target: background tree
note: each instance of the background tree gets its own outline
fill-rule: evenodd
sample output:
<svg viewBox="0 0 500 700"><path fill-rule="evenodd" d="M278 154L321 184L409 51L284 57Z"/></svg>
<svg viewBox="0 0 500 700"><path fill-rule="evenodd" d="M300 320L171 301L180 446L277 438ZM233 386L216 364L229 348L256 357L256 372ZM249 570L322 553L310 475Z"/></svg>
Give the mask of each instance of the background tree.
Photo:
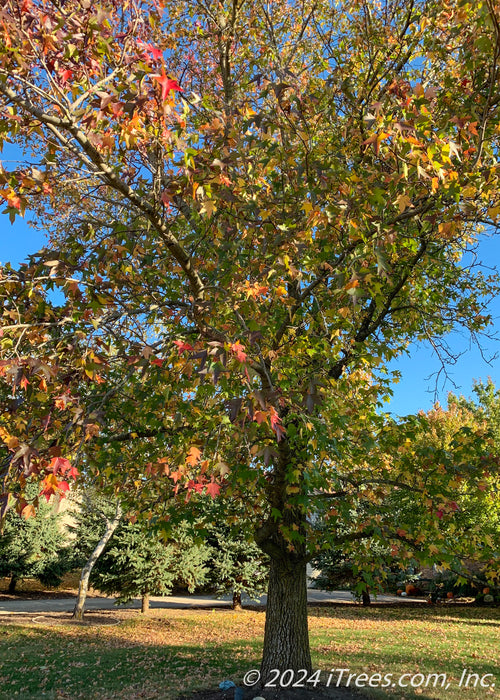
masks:
<svg viewBox="0 0 500 700"><path fill-rule="evenodd" d="M119 498L110 499L106 498L95 489L87 489L77 497L73 513L77 524L73 529L75 540L72 549L72 568L81 567L81 572L77 597L73 613L73 617L78 620L82 620L84 616L86 598L93 570L120 524L123 517L123 508Z"/></svg>
<svg viewBox="0 0 500 700"><path fill-rule="evenodd" d="M238 610L242 608L242 593L253 599L259 599L267 590L269 566L269 559L255 543L251 526L241 517L241 508L235 508L235 504L217 500L210 504L203 504L201 521L204 540L210 552L208 563L210 584L218 595L232 594L232 608Z"/></svg>
<svg viewBox="0 0 500 700"><path fill-rule="evenodd" d="M384 591L387 585L389 553L387 549L372 544L368 539L359 544L355 551L347 555L340 549L331 548L320 553L312 562L318 573L313 582L313 587L324 590L333 590L346 589L350 590L356 599L361 599L364 605L371 605L371 594Z"/></svg>
<svg viewBox="0 0 500 700"><path fill-rule="evenodd" d="M142 600L141 610L144 614L149 608L149 596L154 595L160 596L169 594L175 585L186 585L190 592L207 581L208 570L206 564L210 554L208 548L202 544L196 545L186 532L178 532L174 542L164 542L158 537L158 533L139 524L126 523L121 525L101 557L97 561L91 576L92 583L101 591L111 594L118 594L118 602L124 603L139 595Z"/></svg>
<svg viewBox="0 0 500 700"><path fill-rule="evenodd" d="M10 578L8 590L10 594L15 593L17 584L24 578L36 578L45 586L55 587L59 585L65 573L71 569L67 533L61 521L60 515L55 513L54 503L41 503L36 513L27 518L20 515L13 510L8 512L0 539L0 576Z"/></svg>
<svg viewBox="0 0 500 700"><path fill-rule="evenodd" d="M361 600L365 606L371 604L371 595L386 591L392 574L399 569L399 564L391 555L391 546L388 542L381 542L376 538L368 538L351 542L347 541L347 546L335 546L330 534L326 533L324 540L329 544L317 554L311 561L314 572L312 583L313 587L324 590L349 589L355 598ZM344 529L338 528L336 534L343 535L358 533L358 526L367 517L357 512L351 512L351 523L347 524ZM405 561L402 565L407 567L409 562ZM394 530L392 537L397 536Z"/></svg>
<svg viewBox="0 0 500 700"><path fill-rule="evenodd" d="M485 480L485 473L475 468L478 457L494 465L499 456L493 450L494 442L483 417L468 408L460 407L456 398L451 396L448 409L437 406L426 414L406 417L397 421L381 414L374 415L358 433L351 432L351 440L359 446L352 451L355 462L349 466L345 479L364 491L353 508L354 501L337 494L336 514L343 505L342 526L338 524L333 533L326 532L321 550L314 560L315 566L322 572L316 585L330 587L340 584L354 584L356 592L384 590L391 576L399 570L402 577L408 568L436 565L467 577L472 563L482 567L490 585L498 578L498 513L491 513L498 475ZM436 496L430 499L426 484L433 480ZM319 521L318 527L328 530L329 524ZM394 487L390 491L385 488L389 483ZM362 409L366 414L366 401ZM361 425L359 417L354 423Z"/></svg>
<svg viewBox="0 0 500 700"><path fill-rule="evenodd" d="M455 500L449 505L444 504L439 513L440 519L447 521L451 509L453 516L448 524L448 537L451 542L456 542L465 534L465 539L470 543L470 550L451 566L444 566L458 576L457 583L472 582L476 589L481 589L485 584L498 587L500 583L499 549L500 537L500 504L498 496L500 485L498 469L483 472L479 479L473 473L469 475L465 474L458 487ZM453 448L460 436L456 433L450 435L459 423L463 429L470 430L480 425L485 426L488 431L487 449L490 450L489 459L496 460L500 459L499 420L499 393L492 381L488 380L486 384L479 382L474 386L475 400L449 395L447 410L437 407L428 414L431 419L431 432L425 437L429 441L435 441L449 450ZM478 559L483 564L482 568L473 565Z"/></svg>
<svg viewBox="0 0 500 700"><path fill-rule="evenodd" d="M36 374L25 358L36 357L26 327L66 366L73 364L77 374L56 372L57 380L72 385L71 418L63 425L51 417L45 421L59 448L86 455L95 472L104 453L111 474L144 516L157 510L167 523L173 495L196 501L202 492L238 500L245 506L258 545L271 559L262 678L273 668L311 669L307 632L306 563L320 545L311 515L319 513L334 534L361 501L369 506L366 522L336 541L360 540L399 529L384 504L391 489L418 497L424 517L401 528L414 542L439 525L437 504L452 498L458 471L484 471L489 464L476 434L453 455L438 449L426 456L436 466L415 474L416 455L393 428L372 429L374 396L384 391L384 366L413 340L430 339L438 348L445 333L460 324L475 334L489 322L484 308L497 280L483 276L463 257L484 224L496 227L498 216L499 25L496 5L403 0L378 4L285 1L273 4L232 0L213 7L202 2L172 3L70 0L62 5L7 0L3 5L0 59L2 134L28 149L25 165L0 175L7 213L12 217L31 206L50 230L51 246L3 287L5 296L29 299L25 286L54 285L66 296L55 333L40 309L20 305L4 337L3 376L20 393L27 390L34 417L55 398L49 385L40 398L30 383ZM43 436L23 435L30 464L51 447ZM9 484L27 467L10 442ZM17 438L17 428L9 423L9 440Z"/></svg>

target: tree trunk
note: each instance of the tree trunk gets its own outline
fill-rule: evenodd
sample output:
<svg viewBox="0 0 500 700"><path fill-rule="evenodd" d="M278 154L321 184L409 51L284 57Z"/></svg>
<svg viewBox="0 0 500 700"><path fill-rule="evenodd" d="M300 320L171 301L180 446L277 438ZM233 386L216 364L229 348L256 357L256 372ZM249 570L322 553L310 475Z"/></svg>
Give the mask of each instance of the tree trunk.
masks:
<svg viewBox="0 0 500 700"><path fill-rule="evenodd" d="M265 683L277 675L269 673L274 669L278 669L280 674L289 669L295 673L301 670L312 672L308 632L307 605L307 549L306 545L307 527L305 510L301 502L294 496L304 491L303 467L300 461L303 446L290 443L287 437L282 437L279 444L277 457L273 465L273 473L269 483L268 499L271 509L280 513L282 517L273 516L256 529L255 538L260 548L270 556L270 566L263 654L261 669L261 683Z"/></svg>
<svg viewBox="0 0 500 700"><path fill-rule="evenodd" d="M144 614L148 612L150 608L150 597L148 593L146 593L142 595L141 602L141 613Z"/></svg>
<svg viewBox="0 0 500 700"><path fill-rule="evenodd" d="M363 606L368 606L371 604L371 600L370 593L366 590L362 592L362 602Z"/></svg>
<svg viewBox="0 0 500 700"><path fill-rule="evenodd" d="M122 510L119 502L116 507L115 515L112 520L106 519L106 525L105 532L92 553L82 570L77 598L72 617L77 620L83 620L84 614L84 609L91 571L117 527L122 516Z"/></svg>
<svg viewBox="0 0 500 700"><path fill-rule="evenodd" d="M233 591L232 605L232 609L238 611L242 610L241 596L241 592L239 591Z"/></svg>
<svg viewBox="0 0 500 700"><path fill-rule="evenodd" d="M306 562L296 562L294 566L284 567L281 561L271 560L266 615L263 657L261 668L261 682L266 682L272 669L278 669L281 673L287 669L292 669L296 672L302 669L312 672L312 666L309 643L307 611L307 589Z"/></svg>
<svg viewBox="0 0 500 700"><path fill-rule="evenodd" d="M19 580L19 577L15 574L13 574L10 579L9 585L8 588L8 592L9 594L13 594L15 593L17 584Z"/></svg>

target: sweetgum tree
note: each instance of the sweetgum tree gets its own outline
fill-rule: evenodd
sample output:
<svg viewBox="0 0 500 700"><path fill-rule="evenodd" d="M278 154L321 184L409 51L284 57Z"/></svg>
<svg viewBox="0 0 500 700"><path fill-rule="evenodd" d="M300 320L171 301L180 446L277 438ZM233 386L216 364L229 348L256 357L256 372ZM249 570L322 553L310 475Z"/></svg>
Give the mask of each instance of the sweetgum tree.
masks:
<svg viewBox="0 0 500 700"><path fill-rule="evenodd" d="M241 500L254 524L256 542L271 560L262 672L265 678L271 668L311 669L307 631L306 562L319 545L313 523L323 518L334 529L364 502L366 516L342 541L398 536L393 512L379 508L389 489L410 489L427 507L425 520L403 530L433 556L423 530L435 514L434 501L454 492L456 471L481 467L475 433L451 454L439 451L420 466L419 480L412 482L415 462L408 446L398 453L399 431L383 431L384 460L373 446L378 437L376 402L385 364L416 338L434 342L458 324L477 334L488 322L483 307L496 282L480 274L465 254L484 225L495 227L498 216L499 9L496 2L402 0L377 3L204 1L90 0L5 0L1 8L0 79L1 137L24 148L25 164L0 174L0 191L11 219L29 207L52 236L49 247L22 270L2 272L2 293L7 299L1 372L18 403L3 411L6 490L15 490L22 504L23 478L40 479L56 491L70 467L61 459L88 454L87 468L100 469L137 503L137 509L169 523L171 499L196 500L201 492ZM56 286L59 297L45 295Z"/></svg>

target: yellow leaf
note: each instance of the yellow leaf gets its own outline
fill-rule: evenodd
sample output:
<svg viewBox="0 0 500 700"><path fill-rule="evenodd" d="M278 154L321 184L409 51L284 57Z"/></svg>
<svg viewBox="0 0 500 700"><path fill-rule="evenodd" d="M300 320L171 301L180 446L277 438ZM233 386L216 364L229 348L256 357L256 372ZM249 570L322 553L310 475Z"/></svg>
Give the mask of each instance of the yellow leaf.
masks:
<svg viewBox="0 0 500 700"><path fill-rule="evenodd" d="M205 200L202 207L199 214L206 215L207 217L211 217L216 210L216 208L215 203L211 200Z"/></svg>
<svg viewBox="0 0 500 700"><path fill-rule="evenodd" d="M30 517L34 517L36 515L36 511L33 505L29 504L24 507L21 513L21 516L26 519Z"/></svg>
<svg viewBox="0 0 500 700"><path fill-rule="evenodd" d="M407 194L400 194L396 199L394 203L398 206L400 213L404 212L407 208L413 207L413 205L410 198Z"/></svg>
<svg viewBox="0 0 500 700"><path fill-rule="evenodd" d="M11 435L4 429L0 427L0 439L7 445L8 449L16 449L19 445L19 441L17 437Z"/></svg>

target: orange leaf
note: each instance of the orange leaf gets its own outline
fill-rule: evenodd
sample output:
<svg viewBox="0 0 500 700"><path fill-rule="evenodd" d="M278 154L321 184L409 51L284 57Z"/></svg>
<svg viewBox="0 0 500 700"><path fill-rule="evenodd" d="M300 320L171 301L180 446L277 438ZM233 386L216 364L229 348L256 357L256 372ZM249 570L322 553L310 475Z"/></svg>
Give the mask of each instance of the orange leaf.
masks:
<svg viewBox="0 0 500 700"><path fill-rule="evenodd" d="M26 519L33 517L36 515L36 511L33 505L29 504L31 505L26 505L21 512L21 516Z"/></svg>
<svg viewBox="0 0 500 700"><path fill-rule="evenodd" d="M192 446L189 451L188 457L186 459L186 463L190 465L191 466L195 466L198 462L200 460L201 452L196 446Z"/></svg>
<svg viewBox="0 0 500 700"><path fill-rule="evenodd" d="M244 351L244 346L238 341L236 343L231 344L231 349L236 356L237 360L242 363L246 361L247 357L246 353Z"/></svg>

